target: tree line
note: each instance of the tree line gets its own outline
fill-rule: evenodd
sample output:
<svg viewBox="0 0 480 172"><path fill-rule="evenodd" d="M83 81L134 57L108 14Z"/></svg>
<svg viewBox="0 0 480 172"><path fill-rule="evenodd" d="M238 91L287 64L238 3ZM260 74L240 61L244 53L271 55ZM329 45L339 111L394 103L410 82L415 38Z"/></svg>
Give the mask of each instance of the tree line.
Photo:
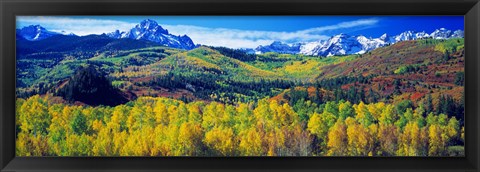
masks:
<svg viewBox="0 0 480 172"><path fill-rule="evenodd" d="M287 103L280 103L274 100L262 99L255 103L240 103L236 105L197 101L188 103L170 98L141 97L134 101L113 107L101 106L94 107L59 104L53 102L49 96L35 96L25 99L18 99L16 105L17 133L16 156L450 156L463 155L464 129L456 118L433 112L426 114L423 106L415 108L400 108L394 104L376 103L366 104L362 102L355 104L343 100L326 102L302 117Z"/></svg>

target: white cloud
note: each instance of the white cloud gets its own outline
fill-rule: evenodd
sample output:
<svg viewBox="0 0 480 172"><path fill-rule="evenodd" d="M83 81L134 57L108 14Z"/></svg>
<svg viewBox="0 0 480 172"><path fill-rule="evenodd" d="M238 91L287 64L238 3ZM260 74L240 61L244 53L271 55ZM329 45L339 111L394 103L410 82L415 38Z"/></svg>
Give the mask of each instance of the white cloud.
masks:
<svg viewBox="0 0 480 172"><path fill-rule="evenodd" d="M200 44L216 46L224 46L234 48L253 48L259 45L264 45L269 44L274 41L280 41L288 43L301 42L308 42L328 39L330 37L321 33L322 32L349 28L371 26L379 22L377 19L371 18L339 23L334 25L324 26L291 32L262 31L256 30L244 30L224 28L212 28L187 25L169 25L159 24L174 35L188 35L195 43ZM135 26L136 23L132 23L120 21L83 18L55 17L19 17L18 19L20 26L24 26L34 24L39 24L52 31L61 31L72 32L78 35L99 34L111 32L117 29L122 31L126 31Z"/></svg>
<svg viewBox="0 0 480 172"><path fill-rule="evenodd" d="M372 19L364 19L346 22L343 22L338 24L320 27L308 29L299 32L304 32L312 34L316 33L320 33L324 31L342 29L356 27L363 26L367 26L376 25L374 24L378 23L378 19L370 18Z"/></svg>
<svg viewBox="0 0 480 172"><path fill-rule="evenodd" d="M327 36L321 35L315 35L306 33L288 32L257 31L255 30L244 30L221 28L211 28L194 26L186 25L161 25L165 28L169 30L169 32L175 35L181 35L185 34L192 38L192 40L196 43L207 45L218 46L224 46L234 48L253 48L259 45L264 45L269 44L275 40L280 41L286 42L309 41L314 41L328 38Z"/></svg>
<svg viewBox="0 0 480 172"><path fill-rule="evenodd" d="M220 46L225 46L233 48L253 48L259 45L264 45L272 43L274 41L280 41L288 43L303 42L310 42L328 39L330 37L322 34L322 32L326 31L349 28L363 26L370 26L378 23L378 19L364 19L348 22L344 22L333 25L318 27L292 32L280 32L266 31L244 30L221 28L210 28L185 25L161 25L173 34L180 35L187 34L194 42L207 45Z"/></svg>

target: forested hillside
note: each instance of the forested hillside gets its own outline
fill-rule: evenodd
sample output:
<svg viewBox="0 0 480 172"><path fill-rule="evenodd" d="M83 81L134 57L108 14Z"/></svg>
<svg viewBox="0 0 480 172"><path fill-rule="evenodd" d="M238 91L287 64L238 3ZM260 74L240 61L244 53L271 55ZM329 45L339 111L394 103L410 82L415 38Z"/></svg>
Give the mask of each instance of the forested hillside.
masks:
<svg viewBox="0 0 480 172"><path fill-rule="evenodd" d="M201 46L191 50L187 50L165 47L145 40L115 39L102 35L83 37L58 35L34 42L29 42L17 47L17 156L349 156L464 156L464 42L463 38L441 39L422 39L402 42L379 48L361 55L332 56L326 57L276 53L250 54L229 48ZM72 43L60 45L60 40L67 40Z"/></svg>

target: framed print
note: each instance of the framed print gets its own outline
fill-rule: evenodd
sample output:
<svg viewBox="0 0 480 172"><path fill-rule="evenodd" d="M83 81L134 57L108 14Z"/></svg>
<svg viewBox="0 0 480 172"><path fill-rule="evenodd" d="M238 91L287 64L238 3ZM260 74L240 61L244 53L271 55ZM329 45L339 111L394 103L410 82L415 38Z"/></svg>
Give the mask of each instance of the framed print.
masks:
<svg viewBox="0 0 480 172"><path fill-rule="evenodd" d="M478 1L455 2L447 0L439 2L421 1L358 2L302 1L233 1L229 2L215 1L105 1L93 2L72 0L64 2L2 1L1 116L1 164L3 171L110 171L165 171L231 170L264 171L328 170L337 171L386 170L415 171L478 171L478 74L479 8Z"/></svg>
<svg viewBox="0 0 480 172"><path fill-rule="evenodd" d="M16 124L16 156L196 156L201 157L278 156L464 156L464 16L361 16L105 16L17 16L16 61ZM276 27L276 31L261 31ZM214 28L221 25L231 28Z"/></svg>

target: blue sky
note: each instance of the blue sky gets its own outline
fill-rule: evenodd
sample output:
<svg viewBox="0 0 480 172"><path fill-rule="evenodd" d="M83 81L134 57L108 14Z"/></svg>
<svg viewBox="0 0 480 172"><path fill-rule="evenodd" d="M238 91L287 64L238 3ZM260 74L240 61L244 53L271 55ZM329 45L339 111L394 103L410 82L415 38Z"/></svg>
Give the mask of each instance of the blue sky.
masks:
<svg viewBox="0 0 480 172"><path fill-rule="evenodd" d="M156 21L163 27L169 30L172 34L179 35L189 35L195 43L218 46L225 46L235 48L251 48L261 45L266 45L276 40L289 43L300 42L306 42L324 40L334 35L341 33L345 33L353 35L363 35L367 37L378 37L385 33L391 35L395 35L407 30L423 31L430 33L439 28L444 28L452 30L464 29L464 20L463 16L17 16L17 28L21 28L25 26L39 24L49 30L71 32L79 35L98 34L110 32L117 30L126 31L133 27L141 21L145 19L152 19Z"/></svg>

